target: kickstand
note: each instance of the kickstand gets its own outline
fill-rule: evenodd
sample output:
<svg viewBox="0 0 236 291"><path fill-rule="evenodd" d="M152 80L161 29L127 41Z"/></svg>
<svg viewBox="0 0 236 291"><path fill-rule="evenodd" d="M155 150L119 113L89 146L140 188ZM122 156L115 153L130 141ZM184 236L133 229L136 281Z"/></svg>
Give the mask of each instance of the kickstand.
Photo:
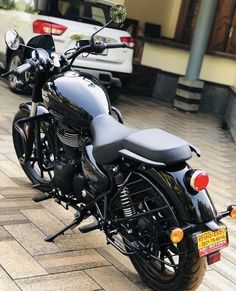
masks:
<svg viewBox="0 0 236 291"><path fill-rule="evenodd" d="M61 230L55 234L47 237L47 238L43 239L47 242L51 242L54 241L55 238L62 234L69 229L73 228L79 224L83 220L83 216L81 215L77 217L71 222L71 223L67 225Z"/></svg>

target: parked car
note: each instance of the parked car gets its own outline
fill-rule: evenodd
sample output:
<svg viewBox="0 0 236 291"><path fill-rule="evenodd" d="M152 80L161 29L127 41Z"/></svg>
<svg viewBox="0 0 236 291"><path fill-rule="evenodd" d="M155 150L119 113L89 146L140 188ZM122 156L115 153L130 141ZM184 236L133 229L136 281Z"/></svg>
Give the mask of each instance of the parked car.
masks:
<svg viewBox="0 0 236 291"><path fill-rule="evenodd" d="M71 1L65 0L0 0L0 18L1 20L0 33L2 40L5 32L10 28L17 29L23 44L27 43L29 39L39 34L51 34L54 38L56 53L61 54L70 48L77 45L80 40L90 39L91 35L109 21L109 13L112 3L104 0L75 0ZM106 42L127 42L130 47L106 51L101 55L91 54L80 57L75 61L74 66L79 68L80 71L92 74L100 80L109 90L113 98L119 90L112 88L120 88L123 80L124 82L132 72L132 67L134 40L128 32L121 29L116 23L112 23L100 33L99 32L95 40L102 40ZM15 68L23 62L23 49L11 52L6 46L3 40L0 43L0 67L10 70ZM18 93L20 91L27 92L29 88L20 89L16 87L16 82L15 77L9 79L9 85L11 90Z"/></svg>

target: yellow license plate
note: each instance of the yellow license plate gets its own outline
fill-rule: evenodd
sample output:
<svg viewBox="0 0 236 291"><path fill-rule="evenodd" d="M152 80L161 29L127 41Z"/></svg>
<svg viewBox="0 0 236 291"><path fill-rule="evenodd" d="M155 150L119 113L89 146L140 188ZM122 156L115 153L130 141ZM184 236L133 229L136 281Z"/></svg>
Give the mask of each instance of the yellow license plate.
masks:
<svg viewBox="0 0 236 291"><path fill-rule="evenodd" d="M205 256L209 254L217 251L228 246L228 242L227 231L226 227L223 227L218 230L214 232L212 231L208 231L197 235L197 243L198 247L199 257Z"/></svg>

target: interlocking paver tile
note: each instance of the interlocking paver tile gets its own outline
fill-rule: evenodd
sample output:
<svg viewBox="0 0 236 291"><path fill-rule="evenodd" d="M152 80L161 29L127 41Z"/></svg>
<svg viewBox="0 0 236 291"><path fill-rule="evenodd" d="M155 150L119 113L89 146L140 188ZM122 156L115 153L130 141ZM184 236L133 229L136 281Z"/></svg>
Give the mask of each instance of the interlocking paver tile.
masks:
<svg viewBox="0 0 236 291"><path fill-rule="evenodd" d="M99 253L92 249L87 250L73 251L68 252L58 253L49 255L45 255L35 256L36 260L50 273L54 273L79 270L101 266L111 265L104 257L102 257Z"/></svg>
<svg viewBox="0 0 236 291"><path fill-rule="evenodd" d="M18 280L16 280L17 284L18 284L22 291L66 291L71 290L88 291L97 290L101 289L99 285L86 274L82 270L77 272L65 273L45 276L41 276L33 278Z"/></svg>
<svg viewBox="0 0 236 291"><path fill-rule="evenodd" d="M3 291L20 291L20 290L15 283L9 276L2 268L0 265L0 290Z"/></svg>
<svg viewBox="0 0 236 291"><path fill-rule="evenodd" d="M1 225L0 227L0 241L4 241L13 240L13 238Z"/></svg>
<svg viewBox="0 0 236 291"><path fill-rule="evenodd" d="M11 161L0 161L0 171L1 171L7 175L7 176L11 178L12 177L25 177L25 175L23 171L20 166L18 166L14 163Z"/></svg>
<svg viewBox="0 0 236 291"><path fill-rule="evenodd" d="M4 155L0 153L0 161L5 161L9 159Z"/></svg>
<svg viewBox="0 0 236 291"><path fill-rule="evenodd" d="M24 198L28 197L31 198L36 194L41 192L37 190L32 188L32 185L31 187L27 187L11 188L10 187L4 188L0 188L0 194L4 196L6 198Z"/></svg>
<svg viewBox="0 0 236 291"><path fill-rule="evenodd" d="M124 274L132 281L136 283L140 283L141 281L140 277L139 276L133 266L128 257L120 255L119 251L118 251L114 248L111 246L107 246L104 248L100 248L96 249L100 254L104 256L107 260Z"/></svg>
<svg viewBox="0 0 236 291"><path fill-rule="evenodd" d="M13 179L11 179L1 171L0 172L0 187L18 187L18 185L11 180Z"/></svg>
<svg viewBox="0 0 236 291"><path fill-rule="evenodd" d="M28 221L28 220L23 214L18 211L0 211L0 225L18 224L27 223Z"/></svg>
<svg viewBox="0 0 236 291"><path fill-rule="evenodd" d="M228 260L224 260L212 265L212 269L213 269L223 275L228 279L233 282L236 282L236 272L235 265L229 261Z"/></svg>
<svg viewBox="0 0 236 291"><path fill-rule="evenodd" d="M35 209L33 210L23 210L22 213L34 224L45 234L48 235L53 234L58 231L66 225L58 219L47 210L45 209ZM72 232L70 231L66 232L68 233ZM35 204L38 205L40 204Z"/></svg>
<svg viewBox="0 0 236 291"><path fill-rule="evenodd" d="M225 290L230 291L235 291L235 282L233 282L224 277L223 275L219 273L214 270L209 270L203 280L203 283L212 290L217 291Z"/></svg>
<svg viewBox="0 0 236 291"><path fill-rule="evenodd" d="M78 233L62 236L55 241L56 244L64 251L75 250L86 249L104 247L107 245L105 237L103 233L99 231L92 231L94 232L84 234L80 234Z"/></svg>
<svg viewBox="0 0 236 291"><path fill-rule="evenodd" d="M30 223L26 223L28 224L9 225L4 227L31 255L48 254L53 253L61 251L60 250L55 244L47 242L44 241L45 235L36 227L32 224Z"/></svg>
<svg viewBox="0 0 236 291"><path fill-rule="evenodd" d="M231 244L230 246L222 250L221 255L227 259L229 261L234 264L234 269L236 269L235 266L235 249L231 247Z"/></svg>
<svg viewBox="0 0 236 291"><path fill-rule="evenodd" d="M98 283L104 290L109 291L118 291L122 290L124 291L128 290L133 291L137 291L141 289L138 287L113 266L109 266L107 267L102 267L86 270L85 271L88 275Z"/></svg>
<svg viewBox="0 0 236 291"><path fill-rule="evenodd" d="M66 224L70 223L73 219L74 221L74 216L75 210L71 211L65 209L60 205L53 200L47 200L40 203L40 204L44 206L48 211Z"/></svg>
<svg viewBox="0 0 236 291"><path fill-rule="evenodd" d="M39 208L43 207L32 202L33 201L29 198L18 198L10 199L2 198L4 199L0 199L0 213L3 209L3 211L10 210L30 209L33 209Z"/></svg>
<svg viewBox="0 0 236 291"><path fill-rule="evenodd" d="M0 241L0 265L2 265L5 270L10 274L13 279L37 276L47 274L47 273L25 250L18 242L14 241Z"/></svg>

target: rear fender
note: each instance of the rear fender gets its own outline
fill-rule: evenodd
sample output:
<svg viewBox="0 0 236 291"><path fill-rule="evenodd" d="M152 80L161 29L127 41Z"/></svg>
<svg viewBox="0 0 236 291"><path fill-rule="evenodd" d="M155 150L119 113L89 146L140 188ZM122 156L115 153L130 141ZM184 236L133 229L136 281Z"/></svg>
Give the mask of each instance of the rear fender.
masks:
<svg viewBox="0 0 236 291"><path fill-rule="evenodd" d="M185 185L184 179L185 173L190 169L186 164L182 169L178 169L170 172L158 171L154 169L147 170L148 174L162 187L167 196L166 198L170 201L171 204L175 206L178 216L181 220L191 224L204 224L211 221L216 219L217 215L217 212L207 190L200 191L194 195L189 192Z"/></svg>

